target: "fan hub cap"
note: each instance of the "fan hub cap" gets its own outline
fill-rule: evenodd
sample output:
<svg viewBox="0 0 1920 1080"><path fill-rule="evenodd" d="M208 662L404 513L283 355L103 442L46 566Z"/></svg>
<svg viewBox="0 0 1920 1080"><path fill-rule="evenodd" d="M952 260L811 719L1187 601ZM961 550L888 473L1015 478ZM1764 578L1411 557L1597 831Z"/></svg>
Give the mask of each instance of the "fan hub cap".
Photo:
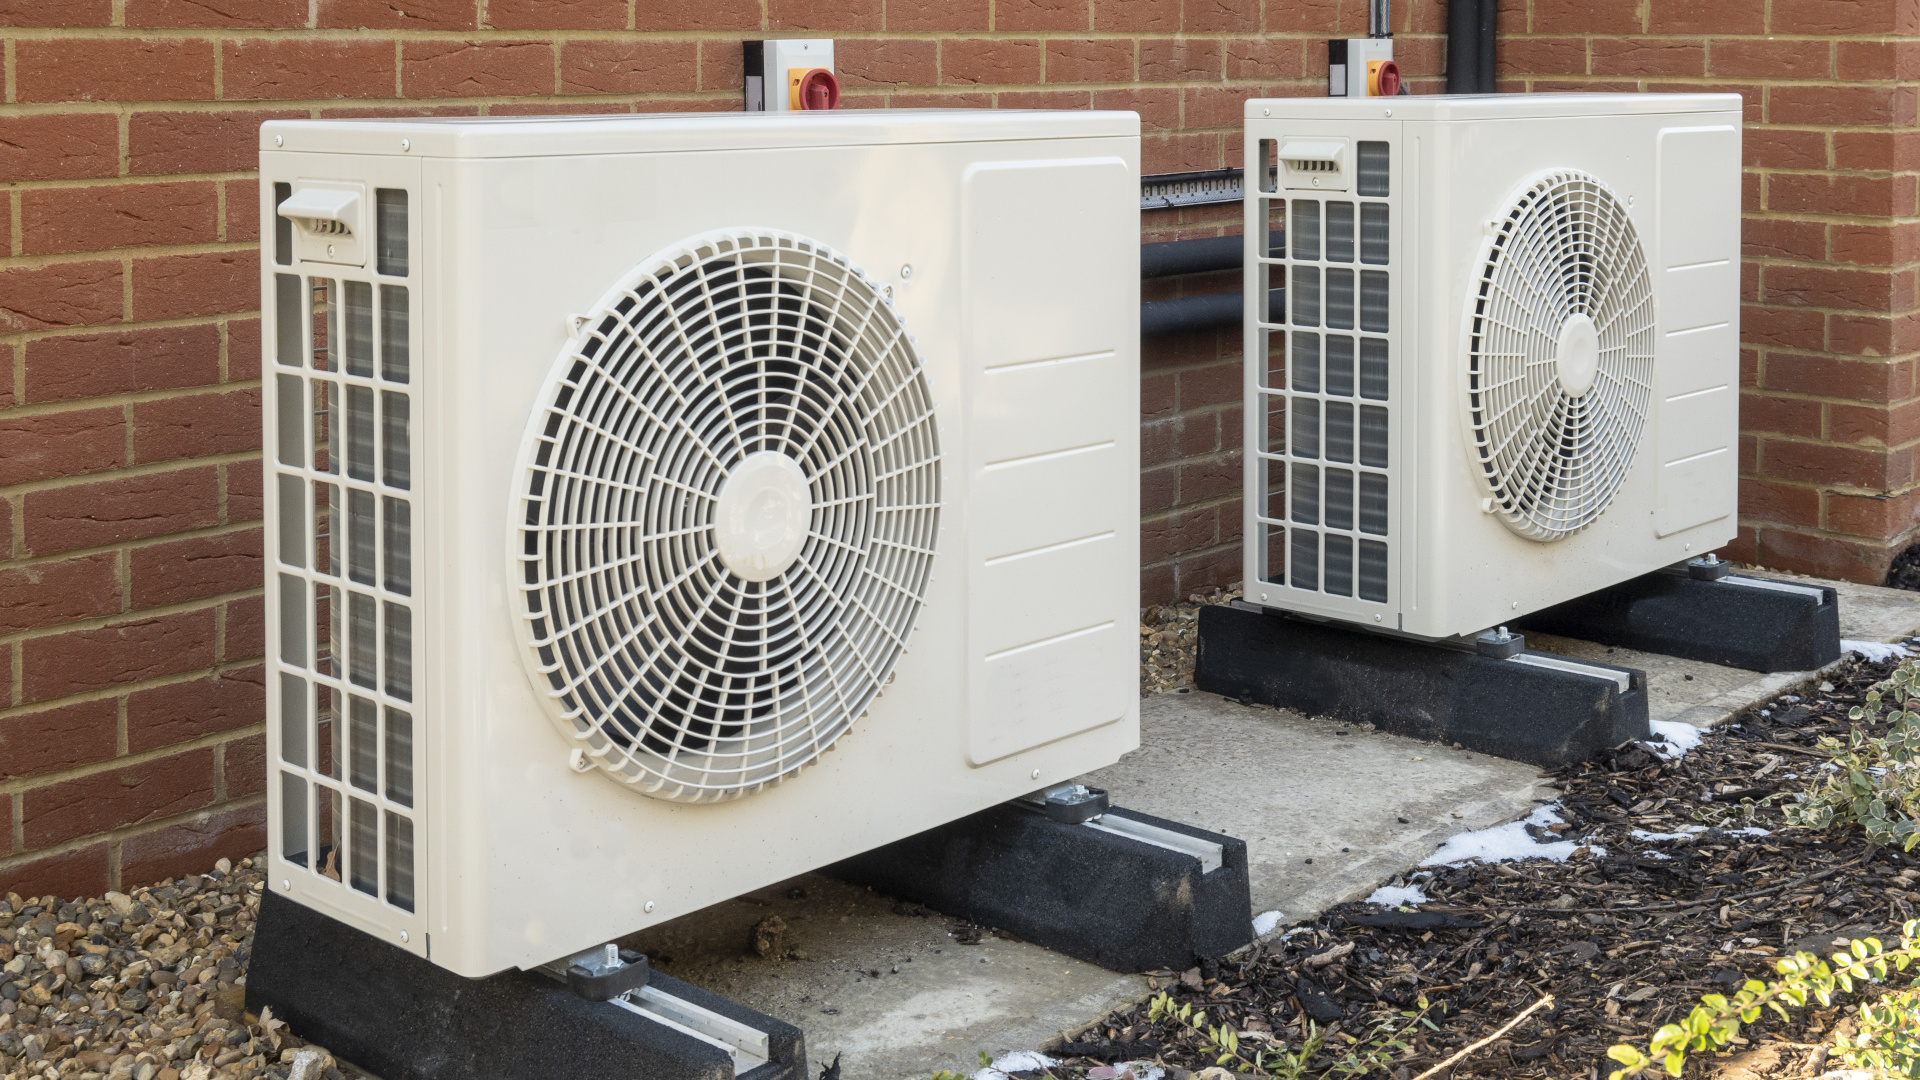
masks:
<svg viewBox="0 0 1920 1080"><path fill-rule="evenodd" d="M1587 393L1597 377L1599 366L1599 349L1598 332L1590 316L1577 312L1566 319L1558 335L1555 357L1558 383L1568 396L1578 398Z"/></svg>
<svg viewBox="0 0 1920 1080"><path fill-rule="evenodd" d="M808 535L812 513L812 501L807 479L796 461L774 450L752 453L732 469L720 487L715 513L715 541L720 559L730 572L745 581L760 582L780 576L796 561Z"/></svg>

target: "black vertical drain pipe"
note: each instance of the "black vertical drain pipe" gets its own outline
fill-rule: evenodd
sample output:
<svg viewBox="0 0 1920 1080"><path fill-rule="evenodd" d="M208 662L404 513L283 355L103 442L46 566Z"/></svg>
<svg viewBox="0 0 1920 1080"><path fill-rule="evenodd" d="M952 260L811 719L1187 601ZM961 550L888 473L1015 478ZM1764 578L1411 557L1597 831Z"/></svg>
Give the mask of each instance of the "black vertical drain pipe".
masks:
<svg viewBox="0 0 1920 1080"><path fill-rule="evenodd" d="M1492 93L1496 91L1496 49L1498 0L1449 0L1447 51L1447 92L1453 94Z"/></svg>

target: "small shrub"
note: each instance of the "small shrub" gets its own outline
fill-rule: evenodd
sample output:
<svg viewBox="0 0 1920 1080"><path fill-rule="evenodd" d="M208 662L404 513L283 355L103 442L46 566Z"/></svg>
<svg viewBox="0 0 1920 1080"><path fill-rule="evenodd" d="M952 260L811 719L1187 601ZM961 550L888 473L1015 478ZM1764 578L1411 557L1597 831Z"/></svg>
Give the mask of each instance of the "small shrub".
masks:
<svg viewBox="0 0 1920 1080"><path fill-rule="evenodd" d="M1870 843L1910 850L1920 843L1920 712L1912 707L1920 702L1920 659L1903 662L1885 683L1868 693L1865 704L1849 710L1853 722L1886 720L1889 729L1882 736L1870 736L1857 726L1844 741L1823 735L1817 745L1832 756L1832 765L1810 791L1795 796L1781 807L1788 823L1818 831L1838 826L1861 825Z"/></svg>

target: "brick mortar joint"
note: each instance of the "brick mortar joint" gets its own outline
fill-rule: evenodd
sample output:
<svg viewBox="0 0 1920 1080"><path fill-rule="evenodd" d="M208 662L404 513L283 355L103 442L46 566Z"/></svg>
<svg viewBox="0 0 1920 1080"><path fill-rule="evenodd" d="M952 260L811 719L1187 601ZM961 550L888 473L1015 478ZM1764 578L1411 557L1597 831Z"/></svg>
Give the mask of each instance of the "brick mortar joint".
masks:
<svg viewBox="0 0 1920 1080"><path fill-rule="evenodd" d="M219 524L112 544L39 555L30 555L12 559L0 559L0 573L56 566L61 563L107 555L128 556L143 550L179 542L242 534L262 529L265 520L257 518ZM263 594L264 588L246 595Z"/></svg>
<svg viewBox="0 0 1920 1080"><path fill-rule="evenodd" d="M64 415L74 412L189 399L226 396L264 388L264 379L258 378L140 391L132 391L96 397L63 399L42 402L21 401L14 405L0 407L0 421Z"/></svg>
<svg viewBox="0 0 1920 1080"><path fill-rule="evenodd" d="M93 472L26 482L0 488L0 498L23 495L52 490L59 490L114 480L135 479L198 468L263 460L258 449L131 465Z"/></svg>

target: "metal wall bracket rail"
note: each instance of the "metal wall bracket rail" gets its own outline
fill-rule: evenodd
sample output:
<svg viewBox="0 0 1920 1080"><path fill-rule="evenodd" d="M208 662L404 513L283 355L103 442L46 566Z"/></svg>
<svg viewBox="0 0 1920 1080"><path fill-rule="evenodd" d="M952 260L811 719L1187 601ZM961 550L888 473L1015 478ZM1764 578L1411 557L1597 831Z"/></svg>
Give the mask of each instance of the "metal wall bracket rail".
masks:
<svg viewBox="0 0 1920 1080"><path fill-rule="evenodd" d="M1181 206L1240 202L1244 196L1243 170L1235 168L1148 175L1142 175L1140 209L1145 210Z"/></svg>

